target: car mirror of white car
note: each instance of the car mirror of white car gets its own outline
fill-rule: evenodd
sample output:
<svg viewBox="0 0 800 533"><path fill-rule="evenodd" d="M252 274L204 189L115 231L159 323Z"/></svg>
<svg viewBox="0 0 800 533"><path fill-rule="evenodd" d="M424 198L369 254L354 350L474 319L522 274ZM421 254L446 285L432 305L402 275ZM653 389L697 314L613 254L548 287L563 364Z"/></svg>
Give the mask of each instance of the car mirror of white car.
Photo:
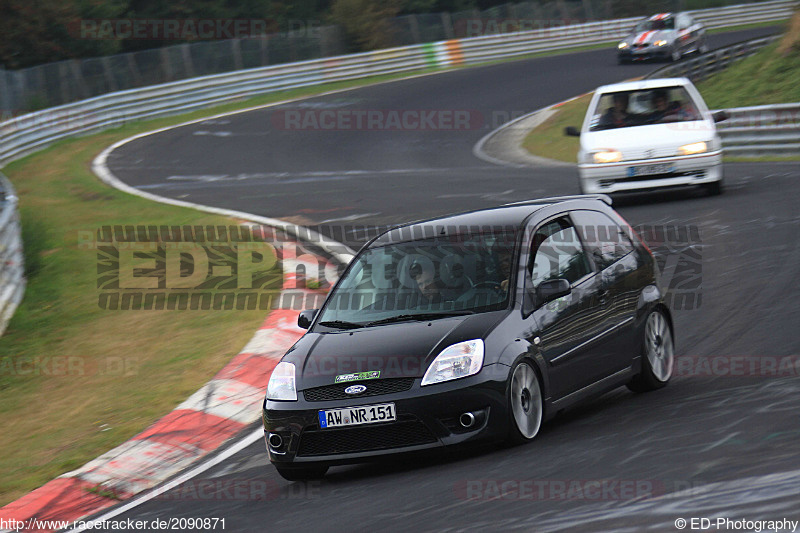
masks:
<svg viewBox="0 0 800 533"><path fill-rule="evenodd" d="M580 132L573 126L567 126L564 131L565 135L570 136L580 137Z"/></svg>
<svg viewBox="0 0 800 533"><path fill-rule="evenodd" d="M728 111L721 110L714 113L713 113L712 117L715 123L724 121L730 119L730 115L726 112Z"/></svg>

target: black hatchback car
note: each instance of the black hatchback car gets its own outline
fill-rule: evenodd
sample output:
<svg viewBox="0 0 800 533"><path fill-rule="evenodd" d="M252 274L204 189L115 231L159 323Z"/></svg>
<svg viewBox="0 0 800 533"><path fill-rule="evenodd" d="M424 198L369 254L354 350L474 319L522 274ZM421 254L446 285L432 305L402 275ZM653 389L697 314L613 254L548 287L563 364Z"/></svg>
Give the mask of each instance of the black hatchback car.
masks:
<svg viewBox="0 0 800 533"><path fill-rule="evenodd" d="M297 323L309 331L287 352L270 377L262 414L269 458L284 478L294 480L323 476L330 465L359 462L384 455L489 439L523 442L533 439L546 419L574 403L624 385L637 392L663 387L672 376L674 338L671 315L659 287L657 266L647 246L601 194L534 200L396 227L376 237L362 248L333 288L321 309L301 312Z"/></svg>

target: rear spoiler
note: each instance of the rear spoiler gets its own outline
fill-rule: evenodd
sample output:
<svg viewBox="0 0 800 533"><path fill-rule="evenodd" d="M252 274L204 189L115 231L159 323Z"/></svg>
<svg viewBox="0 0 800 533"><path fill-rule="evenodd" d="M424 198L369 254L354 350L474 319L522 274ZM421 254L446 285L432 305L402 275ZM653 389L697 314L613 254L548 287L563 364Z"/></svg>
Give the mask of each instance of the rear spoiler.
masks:
<svg viewBox="0 0 800 533"><path fill-rule="evenodd" d="M586 194L582 195L575 195L552 197L536 199L526 200L504 204L505 206L520 205L531 205L549 203L553 203L571 200L584 200L588 199L599 200L610 206L612 205L612 201L611 197L605 194Z"/></svg>

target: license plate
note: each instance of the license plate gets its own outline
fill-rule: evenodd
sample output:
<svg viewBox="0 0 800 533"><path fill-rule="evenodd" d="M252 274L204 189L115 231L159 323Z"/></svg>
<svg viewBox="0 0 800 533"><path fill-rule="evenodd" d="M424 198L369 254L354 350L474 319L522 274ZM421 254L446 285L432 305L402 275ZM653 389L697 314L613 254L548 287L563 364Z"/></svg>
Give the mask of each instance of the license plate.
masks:
<svg viewBox="0 0 800 533"><path fill-rule="evenodd" d="M338 409L324 410L318 411L319 422L321 428L341 427L346 426L376 423L396 420L395 404L391 403L374 405L353 407Z"/></svg>
<svg viewBox="0 0 800 533"><path fill-rule="evenodd" d="M670 163L664 163L660 164L646 165L628 167L627 171L629 177L640 176L669 173L675 170L674 166Z"/></svg>

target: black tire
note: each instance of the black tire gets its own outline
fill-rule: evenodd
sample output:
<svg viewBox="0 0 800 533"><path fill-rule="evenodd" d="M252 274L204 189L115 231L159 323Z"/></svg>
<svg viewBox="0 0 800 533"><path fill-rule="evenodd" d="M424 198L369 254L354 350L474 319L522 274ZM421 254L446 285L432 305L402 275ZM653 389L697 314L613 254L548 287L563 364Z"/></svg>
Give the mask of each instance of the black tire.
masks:
<svg viewBox="0 0 800 533"><path fill-rule="evenodd" d="M723 188L721 179L720 181L704 184L703 187L706 192L709 196L716 196L722 194Z"/></svg>
<svg viewBox="0 0 800 533"><path fill-rule="evenodd" d="M284 465L274 464L279 474L285 479L289 481L305 481L323 478L329 467L326 465L318 466L320 465L306 466Z"/></svg>
<svg viewBox="0 0 800 533"><path fill-rule="evenodd" d="M670 59L673 63L678 61L682 58L682 54L679 48L675 48L671 53L670 55Z"/></svg>
<svg viewBox="0 0 800 533"><path fill-rule="evenodd" d="M531 363L520 359L511 370L507 390L507 406L510 425L507 441L512 444L520 444L533 440L540 431L544 413L544 405L541 381L538 374Z"/></svg>
<svg viewBox="0 0 800 533"><path fill-rule="evenodd" d="M674 364L674 337L670 321L662 309L656 308L649 313L646 319L642 342L641 372L628 383L628 388L634 392L644 392L658 389L666 386L672 375Z"/></svg>

